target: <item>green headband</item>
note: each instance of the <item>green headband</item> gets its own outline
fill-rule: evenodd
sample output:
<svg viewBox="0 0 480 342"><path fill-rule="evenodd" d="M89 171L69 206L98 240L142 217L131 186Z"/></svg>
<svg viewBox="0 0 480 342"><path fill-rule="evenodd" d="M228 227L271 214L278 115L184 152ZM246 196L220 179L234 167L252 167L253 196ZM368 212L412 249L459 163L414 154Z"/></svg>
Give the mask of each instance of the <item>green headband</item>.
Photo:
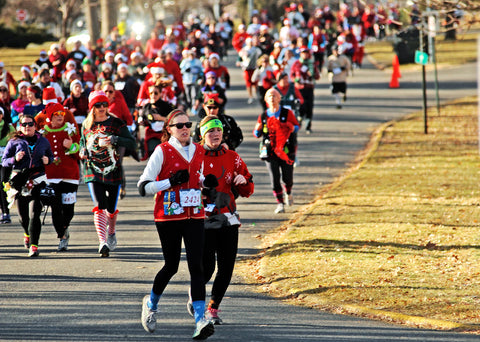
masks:
<svg viewBox="0 0 480 342"><path fill-rule="evenodd" d="M218 119L212 119L214 120L210 120L201 126L200 129L202 139L205 135L210 129L218 127L221 128L221 129L223 133L223 126L222 122Z"/></svg>

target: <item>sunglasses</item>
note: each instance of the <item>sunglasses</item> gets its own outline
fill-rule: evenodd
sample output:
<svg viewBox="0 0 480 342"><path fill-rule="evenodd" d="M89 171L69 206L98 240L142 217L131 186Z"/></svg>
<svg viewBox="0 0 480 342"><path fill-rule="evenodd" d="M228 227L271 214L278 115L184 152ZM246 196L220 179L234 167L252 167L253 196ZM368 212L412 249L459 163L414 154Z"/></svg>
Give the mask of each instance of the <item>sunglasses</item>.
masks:
<svg viewBox="0 0 480 342"><path fill-rule="evenodd" d="M20 123L20 126L23 127L32 127L36 124L32 121L28 122L26 122Z"/></svg>
<svg viewBox="0 0 480 342"><path fill-rule="evenodd" d="M112 90L106 90L103 92L108 93L114 93L114 91Z"/></svg>
<svg viewBox="0 0 480 342"><path fill-rule="evenodd" d="M94 106L95 108L108 107L108 103L106 102L98 102L100 103L95 103Z"/></svg>
<svg viewBox="0 0 480 342"><path fill-rule="evenodd" d="M218 109L218 106L207 106L207 108L211 110Z"/></svg>
<svg viewBox="0 0 480 342"><path fill-rule="evenodd" d="M169 127L173 127L174 126L178 129L182 129L183 127L190 128L192 127L192 122L184 122L186 123L182 123L170 124Z"/></svg>
<svg viewBox="0 0 480 342"><path fill-rule="evenodd" d="M151 92L148 94L153 95L158 95L161 93L157 92Z"/></svg>
<svg viewBox="0 0 480 342"><path fill-rule="evenodd" d="M0 89L0 92L5 92L9 91L5 88L1 88L3 89Z"/></svg>

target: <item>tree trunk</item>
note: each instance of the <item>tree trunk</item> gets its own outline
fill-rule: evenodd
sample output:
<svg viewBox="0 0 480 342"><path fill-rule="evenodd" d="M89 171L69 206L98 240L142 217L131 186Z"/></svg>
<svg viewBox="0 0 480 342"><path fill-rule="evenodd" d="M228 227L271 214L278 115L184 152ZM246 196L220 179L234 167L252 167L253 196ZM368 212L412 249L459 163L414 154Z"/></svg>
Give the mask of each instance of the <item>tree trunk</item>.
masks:
<svg viewBox="0 0 480 342"><path fill-rule="evenodd" d="M85 11L86 23L87 27L91 40L90 40L94 45L96 41L99 37L98 20L97 10L97 7L94 3L93 5L91 0L85 0Z"/></svg>

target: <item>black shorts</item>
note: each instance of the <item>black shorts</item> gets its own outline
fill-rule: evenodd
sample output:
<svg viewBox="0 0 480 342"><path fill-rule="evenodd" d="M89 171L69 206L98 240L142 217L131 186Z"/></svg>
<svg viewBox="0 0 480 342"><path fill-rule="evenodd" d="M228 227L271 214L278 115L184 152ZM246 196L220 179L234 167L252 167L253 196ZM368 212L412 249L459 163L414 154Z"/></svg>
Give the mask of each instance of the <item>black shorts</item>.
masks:
<svg viewBox="0 0 480 342"><path fill-rule="evenodd" d="M347 87L346 82L333 82L331 87L332 91L332 94L341 93L346 93L346 89Z"/></svg>

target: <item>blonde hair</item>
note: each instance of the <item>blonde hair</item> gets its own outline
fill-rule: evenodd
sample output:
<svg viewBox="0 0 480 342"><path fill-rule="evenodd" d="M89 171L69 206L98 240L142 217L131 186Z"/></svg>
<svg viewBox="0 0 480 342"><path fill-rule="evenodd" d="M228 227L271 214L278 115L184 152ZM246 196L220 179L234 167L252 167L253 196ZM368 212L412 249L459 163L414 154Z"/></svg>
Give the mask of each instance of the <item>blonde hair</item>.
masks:
<svg viewBox="0 0 480 342"><path fill-rule="evenodd" d="M201 127L208 122L212 120L218 119L218 117L213 115L207 115L200 121L199 126L200 127ZM203 146L205 143L205 137L202 137L199 143Z"/></svg>

